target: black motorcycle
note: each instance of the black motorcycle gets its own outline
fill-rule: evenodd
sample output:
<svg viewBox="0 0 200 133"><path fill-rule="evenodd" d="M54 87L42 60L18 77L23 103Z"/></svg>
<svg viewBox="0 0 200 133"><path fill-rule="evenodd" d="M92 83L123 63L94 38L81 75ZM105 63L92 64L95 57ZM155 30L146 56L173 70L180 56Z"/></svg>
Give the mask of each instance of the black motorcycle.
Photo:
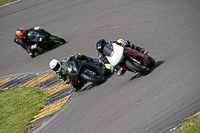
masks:
<svg viewBox="0 0 200 133"><path fill-rule="evenodd" d="M106 75L105 77L106 72L106 68L105 65L100 62L96 60L97 61L91 60L92 61L84 60L74 60L73 62L72 60L70 64L68 63L62 65L63 69L67 70L69 74L67 74L67 77L72 80L75 80L76 83L80 82L80 81L85 83L90 82L93 84L100 84L106 81Z"/></svg>
<svg viewBox="0 0 200 133"><path fill-rule="evenodd" d="M28 34L28 38L32 44L36 44L38 45L38 49L35 49L36 52L39 52L42 48L43 52L46 51L47 51L59 45L65 44L67 42L63 39L58 37L59 36L52 35L48 32L43 29L40 29L36 31L29 31Z"/></svg>

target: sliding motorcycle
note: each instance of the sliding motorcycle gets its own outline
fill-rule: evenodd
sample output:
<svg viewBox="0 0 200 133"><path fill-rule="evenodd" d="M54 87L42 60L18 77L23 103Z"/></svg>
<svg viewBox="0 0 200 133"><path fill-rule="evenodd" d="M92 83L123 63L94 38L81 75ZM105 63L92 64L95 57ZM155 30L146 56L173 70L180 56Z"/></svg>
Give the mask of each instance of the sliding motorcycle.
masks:
<svg viewBox="0 0 200 133"><path fill-rule="evenodd" d="M110 43L106 45L105 44L103 51L106 56L107 59L112 66L117 66L122 68L125 70L132 72L137 72L145 75L150 73L150 67L151 69L154 65L155 67L155 61L153 58L146 54L139 52L138 51L131 48L118 45L115 43Z"/></svg>

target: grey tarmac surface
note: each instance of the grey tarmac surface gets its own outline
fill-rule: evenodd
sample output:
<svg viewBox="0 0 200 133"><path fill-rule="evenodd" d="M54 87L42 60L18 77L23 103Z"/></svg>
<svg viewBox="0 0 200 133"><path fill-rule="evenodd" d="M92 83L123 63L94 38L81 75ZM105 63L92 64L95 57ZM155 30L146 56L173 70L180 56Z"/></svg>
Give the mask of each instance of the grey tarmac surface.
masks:
<svg viewBox="0 0 200 133"><path fill-rule="evenodd" d="M74 53L80 52L97 59L97 54L95 44L98 39L114 40L120 38L128 39L135 44L145 48L156 61L156 66L149 75L138 77L133 73L127 72L123 77L119 77L115 74L103 84L81 92L76 97L67 108L62 111L41 128L37 133L95 133L153 133L162 132L175 125L184 119L200 110L200 64L199 60L200 54L200 29L200 4L199 0L118 0L95 0L97 1L85 0L23 0L19 2L5 7L0 8L0 38L1 42L0 57L0 77L4 76L28 72L40 71L49 69L49 61L53 58L61 59ZM33 59L30 58L22 48L13 42L15 31L18 27L30 28L41 24L46 30L67 40L68 43Z"/></svg>

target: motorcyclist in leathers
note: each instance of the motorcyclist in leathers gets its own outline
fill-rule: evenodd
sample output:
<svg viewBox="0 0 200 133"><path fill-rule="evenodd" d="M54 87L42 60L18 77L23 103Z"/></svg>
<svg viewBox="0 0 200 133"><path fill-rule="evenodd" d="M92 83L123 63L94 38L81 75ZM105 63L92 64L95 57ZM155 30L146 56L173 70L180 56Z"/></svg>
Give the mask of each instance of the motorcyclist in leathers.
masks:
<svg viewBox="0 0 200 133"><path fill-rule="evenodd" d="M133 44L128 40L123 39L119 39L116 41L114 41L106 42L105 39L101 39L99 40L98 40L96 44L96 48L98 52L98 58L105 64L110 64L105 56L107 56L103 53L103 49L105 45L111 43L115 43L121 46L121 45L127 47L129 47L138 51L142 53L146 54L149 52L145 52L145 49L138 46L136 46ZM121 68L115 67L115 71L117 71L118 76L121 76L127 71Z"/></svg>
<svg viewBox="0 0 200 133"><path fill-rule="evenodd" d="M30 40L29 38L28 40L28 35L29 31L36 31L41 29L41 27L39 26L35 26L37 27L33 27L27 30L22 29L24 28L19 28L16 30L15 39L14 37L14 42L20 45L21 45L21 47L25 49L27 52L32 58L35 57L35 49L39 48L38 47L37 44L32 44Z"/></svg>
<svg viewBox="0 0 200 133"><path fill-rule="evenodd" d="M79 53L71 55L69 58L66 58L61 61L61 62L55 59L51 60L49 64L51 69L55 71L58 77L64 81L64 82L69 84L70 82L73 87L73 89L75 92L79 92L81 89L85 84L85 82L79 81L76 80L77 73L75 71L71 70L71 68L65 66L76 65L74 61L77 60L79 60L98 61L98 59L94 59ZM107 75L108 75L112 72L108 70L107 71Z"/></svg>

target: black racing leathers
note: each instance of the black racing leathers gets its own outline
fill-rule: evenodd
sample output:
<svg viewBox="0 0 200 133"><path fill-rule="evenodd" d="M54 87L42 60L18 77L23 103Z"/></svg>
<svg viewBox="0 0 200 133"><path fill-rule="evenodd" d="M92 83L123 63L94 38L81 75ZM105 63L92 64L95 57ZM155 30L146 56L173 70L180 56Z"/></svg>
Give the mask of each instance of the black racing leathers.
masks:
<svg viewBox="0 0 200 133"><path fill-rule="evenodd" d="M22 39L17 36L16 37L15 35L14 42L18 44L27 51L28 55L30 53L32 53L31 46L32 45L28 42L30 41L26 39Z"/></svg>
<svg viewBox="0 0 200 133"><path fill-rule="evenodd" d="M28 54L31 54L29 53L34 54L34 50L31 49L31 45L33 45L29 39L28 40L28 35L29 31L38 31L33 28L35 27L31 28L27 30L25 30L26 38L24 39L19 38L17 35L15 35L14 42L18 44L24 49L26 50Z"/></svg>
<svg viewBox="0 0 200 133"><path fill-rule="evenodd" d="M76 73L78 72L71 69L72 67L70 66L76 66L77 69L78 67L78 65L76 61L79 60L87 60L92 58L86 56L79 53L77 54L71 55L71 56L68 60L67 58L62 61L61 64L61 71L56 73L58 77L64 81L64 82L69 83L73 86L74 89L80 90L85 84L85 82L80 81L76 79L78 73Z"/></svg>

